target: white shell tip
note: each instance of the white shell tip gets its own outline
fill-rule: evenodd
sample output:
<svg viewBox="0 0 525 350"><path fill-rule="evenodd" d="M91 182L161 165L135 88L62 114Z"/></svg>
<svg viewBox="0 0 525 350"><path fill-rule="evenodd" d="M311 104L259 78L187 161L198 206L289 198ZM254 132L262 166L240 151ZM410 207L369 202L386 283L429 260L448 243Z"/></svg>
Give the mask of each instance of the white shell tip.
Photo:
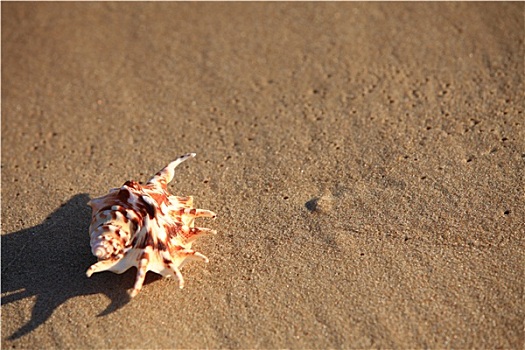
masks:
<svg viewBox="0 0 525 350"><path fill-rule="evenodd" d="M100 259L101 259L106 255L106 251L103 247L99 246L93 250L93 255Z"/></svg>

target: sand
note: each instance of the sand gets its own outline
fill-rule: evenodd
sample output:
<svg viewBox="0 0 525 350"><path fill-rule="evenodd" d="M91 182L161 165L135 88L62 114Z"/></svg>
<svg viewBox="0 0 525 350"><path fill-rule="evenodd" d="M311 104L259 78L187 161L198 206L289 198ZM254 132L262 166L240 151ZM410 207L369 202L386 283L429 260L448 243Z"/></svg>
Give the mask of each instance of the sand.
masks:
<svg viewBox="0 0 525 350"><path fill-rule="evenodd" d="M35 348L490 348L522 349L524 342L524 171L525 167L524 70L524 3L26 3L2 2L2 347L6 349ZM200 224L218 230L218 235L201 239L193 247L209 257L209 264L193 262L183 268L186 286L180 291L176 280L149 274L142 292L131 301L127 296L135 279L135 269L121 275L105 272L87 278L84 271L97 260L90 253L88 230L90 215L86 202L131 179L143 181L173 159L190 151L198 156L179 168L170 190L177 195L194 195L197 206L218 212L217 221L201 219Z"/></svg>

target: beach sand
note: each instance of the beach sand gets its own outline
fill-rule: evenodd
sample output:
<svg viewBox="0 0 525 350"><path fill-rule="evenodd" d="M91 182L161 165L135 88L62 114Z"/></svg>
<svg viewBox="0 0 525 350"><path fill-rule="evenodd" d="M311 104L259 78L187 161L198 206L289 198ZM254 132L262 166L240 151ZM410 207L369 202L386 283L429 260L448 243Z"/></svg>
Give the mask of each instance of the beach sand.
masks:
<svg viewBox="0 0 525 350"><path fill-rule="evenodd" d="M2 2L2 347L6 349L35 348L489 348L522 349L524 342L524 177L525 162L524 73L524 3L102 3ZM216 229L219 234L199 240L193 247L210 258L209 264L191 262L184 267L185 289L179 290L177 281L149 273L143 291L131 301L127 296L135 280L135 268L121 275L105 272L86 278L85 270L96 261L89 248L89 200L130 179L145 181L168 162L189 151L198 155L178 168L170 192L195 196L196 206L218 212L217 220L199 219L199 225Z"/></svg>

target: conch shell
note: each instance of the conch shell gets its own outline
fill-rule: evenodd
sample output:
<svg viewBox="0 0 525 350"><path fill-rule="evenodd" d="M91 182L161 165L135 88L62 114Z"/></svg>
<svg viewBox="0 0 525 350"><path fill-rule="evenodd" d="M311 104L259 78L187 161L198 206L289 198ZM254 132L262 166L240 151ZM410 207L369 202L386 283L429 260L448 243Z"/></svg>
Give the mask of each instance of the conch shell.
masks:
<svg viewBox="0 0 525 350"><path fill-rule="evenodd" d="M216 218L216 214L208 210L193 208L193 197L180 197L170 195L167 191L167 185L173 178L175 168L185 160L195 157L196 153L189 153L173 161L155 175L144 186L134 181L127 181L122 187L111 189L107 195L92 199L88 204L92 209L92 220L89 229L91 240L91 251L99 260L86 271L88 277L97 272L110 271L119 274L134 266L137 270L136 280L130 296L134 297L140 292L147 272L152 271L166 277L176 276L179 282L179 287L183 289L184 281L180 269L190 259L208 262L208 258L202 254L191 249L192 243L200 236L206 234L215 234L217 231L206 228L195 227L195 218L202 217Z"/></svg>

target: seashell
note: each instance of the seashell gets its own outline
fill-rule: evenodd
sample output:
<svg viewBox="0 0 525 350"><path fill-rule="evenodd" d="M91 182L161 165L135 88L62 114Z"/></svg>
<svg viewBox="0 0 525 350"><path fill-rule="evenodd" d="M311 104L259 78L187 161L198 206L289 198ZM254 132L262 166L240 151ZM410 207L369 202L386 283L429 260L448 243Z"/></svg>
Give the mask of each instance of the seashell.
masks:
<svg viewBox="0 0 525 350"><path fill-rule="evenodd" d="M136 280L130 296L134 297L140 292L147 272L152 271L166 277L175 276L178 280L180 289L185 285L180 269L188 260L200 260L208 263L208 258L202 254L191 249L192 243L199 237L206 234L216 234L215 230L194 226L195 218L204 217L216 218L216 214L208 210L193 208L193 196L183 197L170 195L167 191L167 185L173 178L175 168L185 160L195 157L196 153L188 153L173 161L155 175L144 185L134 181L127 181L122 187L111 189L107 195L92 199L88 204L92 209L92 220L89 228L92 253L98 258L98 262L89 267L86 273L89 278L95 272L110 271L119 274L134 266L137 270Z"/></svg>

